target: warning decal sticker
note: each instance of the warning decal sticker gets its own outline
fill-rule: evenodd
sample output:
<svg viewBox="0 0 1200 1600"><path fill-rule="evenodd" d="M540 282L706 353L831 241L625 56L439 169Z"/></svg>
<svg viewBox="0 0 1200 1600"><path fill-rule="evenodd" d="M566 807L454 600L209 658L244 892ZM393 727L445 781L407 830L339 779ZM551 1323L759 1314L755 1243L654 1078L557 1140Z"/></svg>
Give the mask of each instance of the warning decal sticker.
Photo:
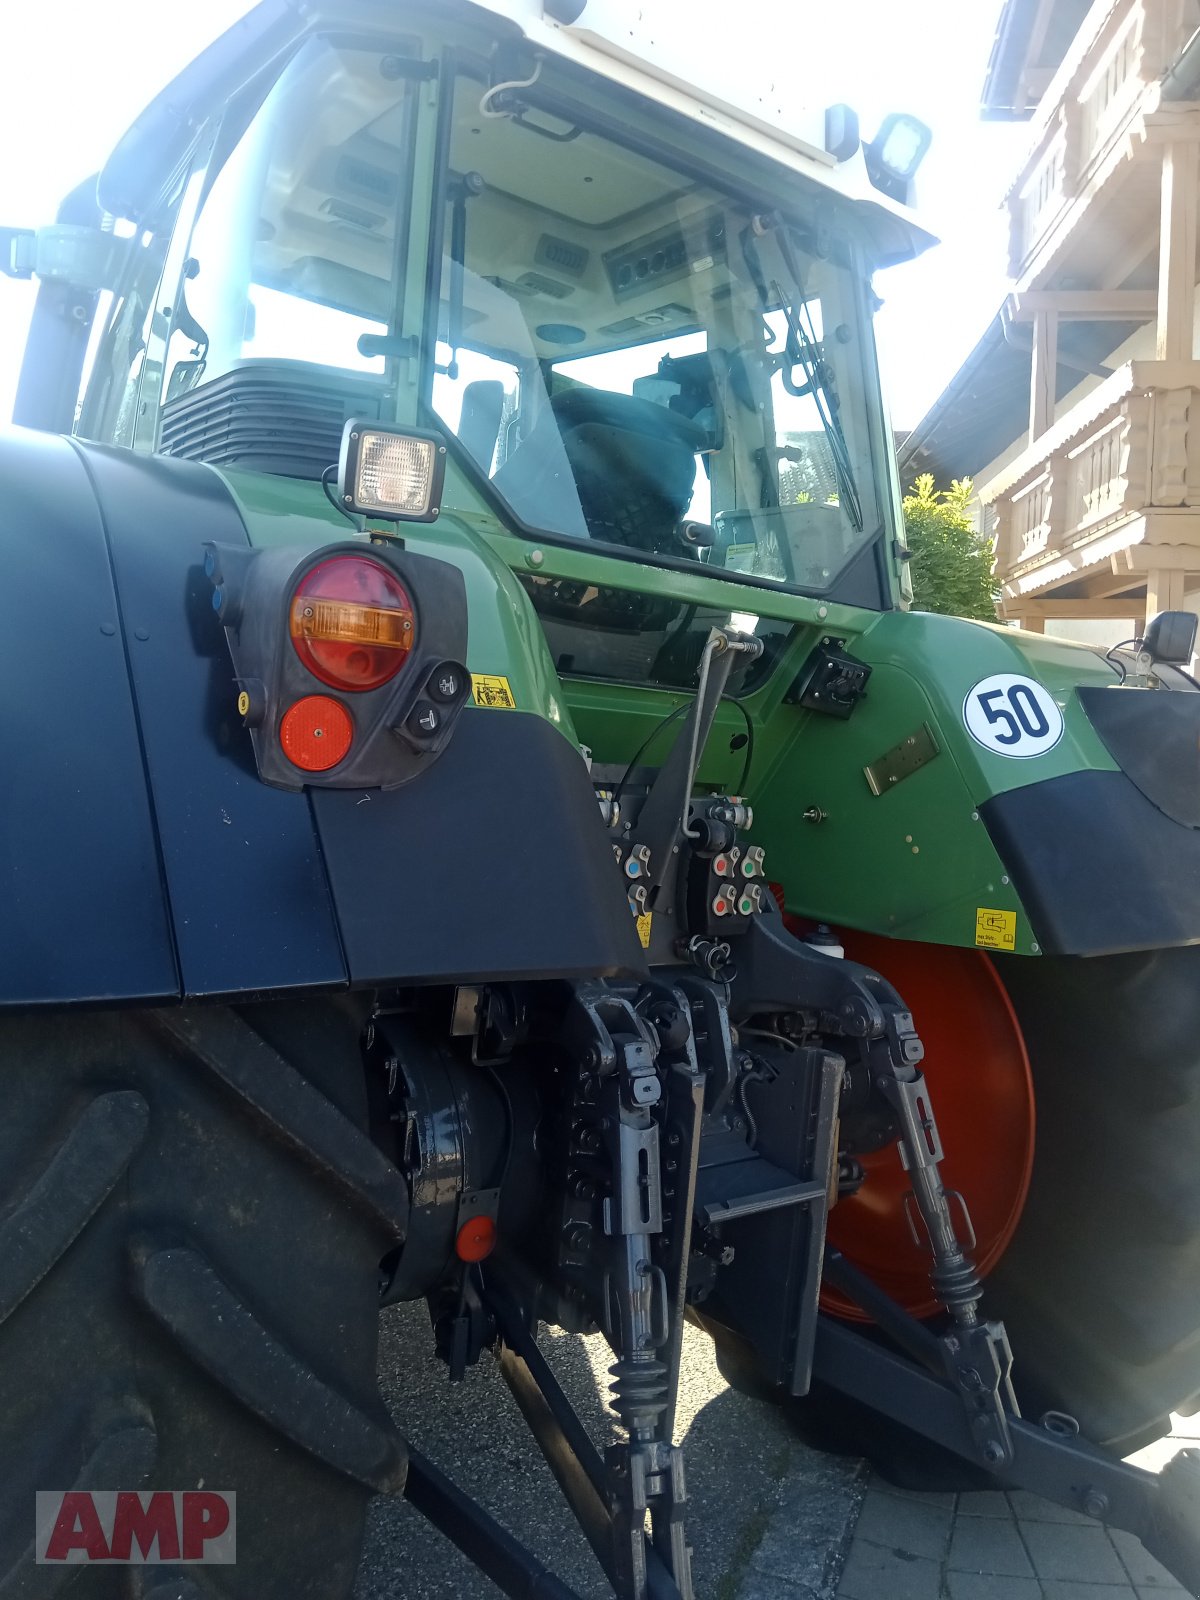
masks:
<svg viewBox="0 0 1200 1600"><path fill-rule="evenodd" d="M493 709L516 709L516 704L509 681L506 676L471 673L475 704L480 708Z"/></svg>
<svg viewBox="0 0 1200 1600"><path fill-rule="evenodd" d="M983 908L977 908L975 944L979 947L1008 951L1015 951L1017 925L1017 913L1013 911Z"/></svg>
<svg viewBox="0 0 1200 1600"><path fill-rule="evenodd" d="M650 945L652 925L652 912L646 912L636 917L636 924L639 941L642 947L648 949Z"/></svg>

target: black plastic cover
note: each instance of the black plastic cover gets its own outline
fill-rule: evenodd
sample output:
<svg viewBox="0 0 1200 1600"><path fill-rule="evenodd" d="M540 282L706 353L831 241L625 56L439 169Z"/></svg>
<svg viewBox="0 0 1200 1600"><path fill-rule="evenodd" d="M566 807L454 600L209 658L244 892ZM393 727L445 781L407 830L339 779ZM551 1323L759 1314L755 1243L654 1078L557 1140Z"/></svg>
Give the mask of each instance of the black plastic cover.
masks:
<svg viewBox="0 0 1200 1600"><path fill-rule="evenodd" d="M0 851L5 915L0 921L0 1007L169 1001L180 996L243 997L360 985L641 971L643 958L586 768L568 739L538 716L466 710L440 758L401 790L286 791L262 783L237 709L234 670L201 561L206 539L251 553L236 504L221 480L206 467L16 431L0 436L0 540L4 540L6 613L0 643L7 770L0 813Z"/></svg>
<svg viewBox="0 0 1200 1600"><path fill-rule="evenodd" d="M1097 955L1200 943L1200 831L1181 825L1155 806L1123 772L1086 771L1069 774L991 797L979 809L997 851L1029 915L1035 937L1046 954ZM1200 696L1162 694L1162 698L1200 700Z"/></svg>
<svg viewBox="0 0 1200 1600"><path fill-rule="evenodd" d="M1079 687L1077 693L1085 711L1112 758L1147 799L1173 821L1190 828L1200 827L1200 693L1119 686Z"/></svg>
<svg viewBox="0 0 1200 1600"><path fill-rule="evenodd" d="M314 790L311 796L352 982L360 985L642 973L645 961L586 766L564 735L538 715L466 709L445 752L421 779L395 791Z"/></svg>
<svg viewBox="0 0 1200 1600"><path fill-rule="evenodd" d="M135 712L128 681L120 621L101 521L83 466L67 442L44 434L14 431L0 434L0 540L3 548L5 616L0 638L5 773L0 811L0 881L3 885L3 914L0 918L0 1004L25 1005L164 999L178 994L178 981Z"/></svg>
<svg viewBox="0 0 1200 1600"><path fill-rule="evenodd" d="M78 446L92 480L108 533L157 827L184 993L196 997L345 985L346 973L312 819L303 794L270 789L258 779L248 737L239 724L232 665L202 565L202 545L209 539L249 545L236 505L218 476L203 466L91 446Z"/></svg>

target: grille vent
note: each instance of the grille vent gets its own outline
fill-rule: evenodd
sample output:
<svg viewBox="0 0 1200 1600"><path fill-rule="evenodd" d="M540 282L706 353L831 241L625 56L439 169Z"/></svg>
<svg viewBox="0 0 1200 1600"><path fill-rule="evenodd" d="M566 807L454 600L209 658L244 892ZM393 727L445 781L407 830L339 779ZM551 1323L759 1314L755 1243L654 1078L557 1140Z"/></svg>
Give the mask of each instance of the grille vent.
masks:
<svg viewBox="0 0 1200 1600"><path fill-rule="evenodd" d="M349 376L307 363L255 361L244 364L188 393L171 400L162 408L161 453L224 467L234 467L298 478L318 479L327 468L337 462L344 423L353 416L375 421L385 414L389 396L381 381Z"/></svg>
<svg viewBox="0 0 1200 1600"><path fill-rule="evenodd" d="M517 281L518 285L528 293L558 300L567 298L575 293L574 288L538 273L530 271L523 274Z"/></svg>
<svg viewBox="0 0 1200 1600"><path fill-rule="evenodd" d="M389 202L395 198L397 191L397 177L392 171L352 156L344 155L338 160L337 171L338 188L352 190L380 201Z"/></svg>
<svg viewBox="0 0 1200 1600"><path fill-rule="evenodd" d="M586 269L591 254L585 247L544 233L539 239L534 258L539 264L567 272L575 276L582 276Z"/></svg>

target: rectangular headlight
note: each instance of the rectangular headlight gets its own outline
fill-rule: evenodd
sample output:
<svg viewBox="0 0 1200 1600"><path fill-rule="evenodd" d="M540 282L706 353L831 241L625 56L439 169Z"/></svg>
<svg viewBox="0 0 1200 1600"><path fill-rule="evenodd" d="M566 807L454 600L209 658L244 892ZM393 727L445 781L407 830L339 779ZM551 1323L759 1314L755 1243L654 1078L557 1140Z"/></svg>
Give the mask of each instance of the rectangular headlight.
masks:
<svg viewBox="0 0 1200 1600"><path fill-rule="evenodd" d="M344 429L338 472L338 495L340 503L351 513L392 520L431 522L439 516L447 450L440 435L412 430L388 429L376 423L352 419Z"/></svg>

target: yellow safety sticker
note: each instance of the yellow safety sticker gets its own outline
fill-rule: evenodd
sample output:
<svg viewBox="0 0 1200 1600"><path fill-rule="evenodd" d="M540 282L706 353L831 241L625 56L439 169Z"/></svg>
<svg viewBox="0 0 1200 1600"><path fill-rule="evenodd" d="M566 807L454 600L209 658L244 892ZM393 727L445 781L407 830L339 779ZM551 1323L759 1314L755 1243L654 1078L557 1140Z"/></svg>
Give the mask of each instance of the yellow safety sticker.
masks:
<svg viewBox="0 0 1200 1600"><path fill-rule="evenodd" d="M490 709L516 709L516 704L509 681L506 676L471 673L474 700L478 707Z"/></svg>
<svg viewBox="0 0 1200 1600"><path fill-rule="evenodd" d="M653 912L646 912L636 917L636 924L639 941L643 948L649 949L651 939L652 921Z"/></svg>
<svg viewBox="0 0 1200 1600"><path fill-rule="evenodd" d="M983 908L977 908L975 945L979 947L1009 951L1015 951L1017 924L1017 913L1013 911Z"/></svg>

